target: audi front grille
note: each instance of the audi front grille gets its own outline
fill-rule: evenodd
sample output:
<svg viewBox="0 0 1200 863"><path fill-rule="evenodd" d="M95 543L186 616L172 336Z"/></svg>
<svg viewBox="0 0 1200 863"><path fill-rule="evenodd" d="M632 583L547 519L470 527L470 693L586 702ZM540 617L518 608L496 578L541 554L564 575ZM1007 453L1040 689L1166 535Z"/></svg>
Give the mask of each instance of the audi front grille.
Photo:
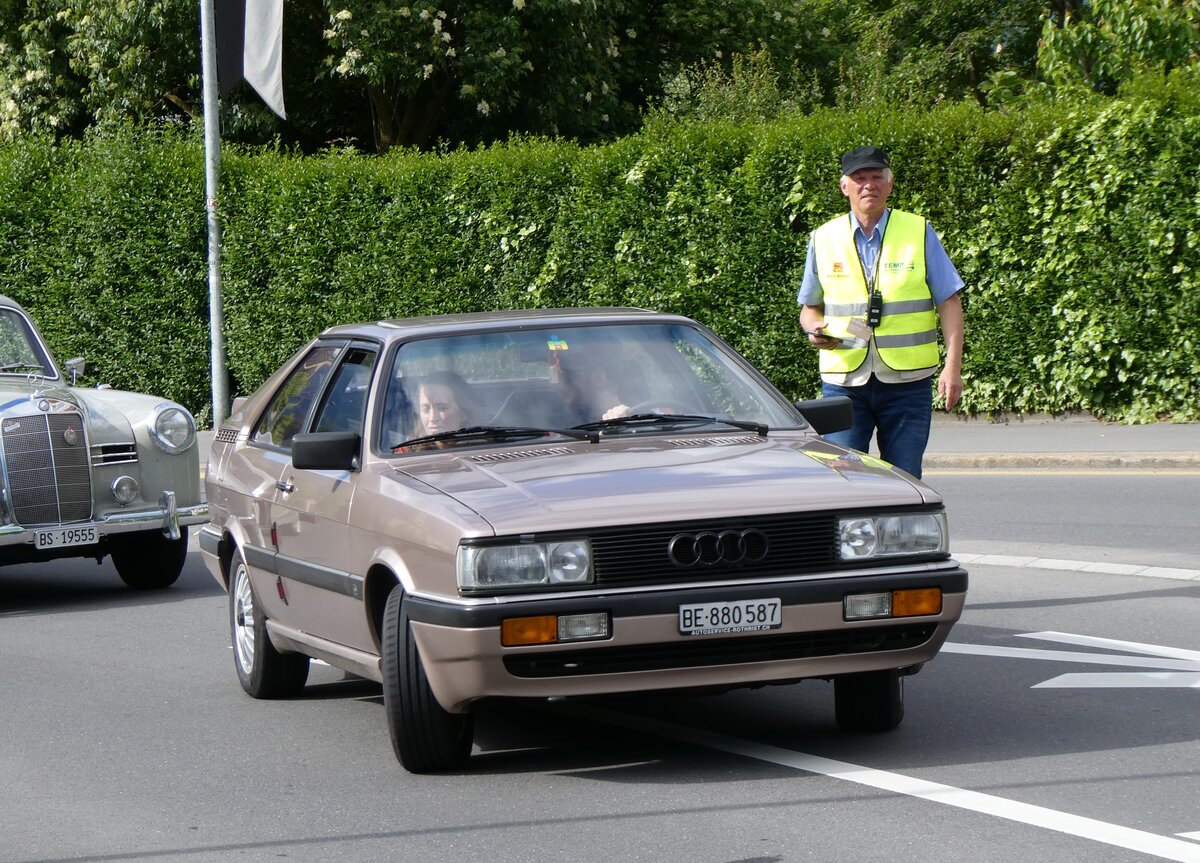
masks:
<svg viewBox="0 0 1200 863"><path fill-rule="evenodd" d="M8 484L9 500L15 522L25 526L57 524L88 520L92 513L91 479L82 418L79 413L55 413L3 418L0 422Z"/></svg>
<svg viewBox="0 0 1200 863"><path fill-rule="evenodd" d="M597 586L649 585L710 579L783 575L827 569L838 562L837 514L826 512L764 516L605 529L589 531Z"/></svg>

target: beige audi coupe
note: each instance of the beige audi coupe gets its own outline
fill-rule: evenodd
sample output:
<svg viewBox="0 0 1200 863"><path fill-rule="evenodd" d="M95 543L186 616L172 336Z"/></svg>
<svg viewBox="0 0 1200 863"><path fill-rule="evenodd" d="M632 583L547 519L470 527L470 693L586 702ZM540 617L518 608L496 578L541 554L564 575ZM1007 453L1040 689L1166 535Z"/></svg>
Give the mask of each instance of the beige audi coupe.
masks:
<svg viewBox="0 0 1200 863"><path fill-rule="evenodd" d="M849 423L849 403L835 399L792 403L714 333L689 318L634 309L554 309L391 320L331 328L302 348L217 430L206 476L210 520L198 537L209 570L227 590L236 673L253 698L287 698L305 686L310 657L381 684L394 753L408 771L423 772L462 768L473 749L472 705L493 696L541 699L676 689L711 690L832 679L836 722L846 731L881 731L897 727L903 715L902 680L935 656L963 609L968 575L949 555L947 520L939 494L883 461L824 441L820 435Z"/></svg>

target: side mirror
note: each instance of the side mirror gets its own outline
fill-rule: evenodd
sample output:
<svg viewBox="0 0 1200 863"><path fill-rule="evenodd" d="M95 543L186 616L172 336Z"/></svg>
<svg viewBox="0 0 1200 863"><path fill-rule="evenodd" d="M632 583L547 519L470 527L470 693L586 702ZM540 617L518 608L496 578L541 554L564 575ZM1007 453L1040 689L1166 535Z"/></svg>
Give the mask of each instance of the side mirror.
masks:
<svg viewBox="0 0 1200 863"><path fill-rule="evenodd" d="M86 369L86 363L84 358L80 357L76 357L65 361L65 369L70 377L70 382L72 386L76 384L78 378L83 375Z"/></svg>
<svg viewBox="0 0 1200 863"><path fill-rule="evenodd" d="M853 422L853 410L851 400L845 396L835 396L826 398L799 401L794 404L817 433L822 435L832 432L842 431L850 428Z"/></svg>
<svg viewBox="0 0 1200 863"><path fill-rule="evenodd" d="M298 469L356 471L359 467L358 455L361 444L361 435L357 432L325 432L321 433L299 433L292 438L292 465Z"/></svg>

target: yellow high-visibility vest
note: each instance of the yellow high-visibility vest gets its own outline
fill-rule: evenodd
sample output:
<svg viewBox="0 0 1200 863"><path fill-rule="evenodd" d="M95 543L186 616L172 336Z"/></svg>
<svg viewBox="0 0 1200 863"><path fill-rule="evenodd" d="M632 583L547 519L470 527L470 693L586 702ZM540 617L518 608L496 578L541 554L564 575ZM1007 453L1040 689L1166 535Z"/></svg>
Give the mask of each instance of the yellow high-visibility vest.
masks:
<svg viewBox="0 0 1200 863"><path fill-rule="evenodd" d="M876 285L883 299L882 319L872 335L881 360L892 369L907 371L935 367L939 364L936 307L926 279L925 245L926 219L913 214L892 209L888 217L876 269ZM869 297L868 280L854 242L854 230L857 226L852 213L829 221L813 232L813 243L817 273L824 293L824 313L829 333L846 336L851 318L866 319ZM824 349L820 351L820 372L825 373L848 373L860 367L868 355L866 346L858 348Z"/></svg>

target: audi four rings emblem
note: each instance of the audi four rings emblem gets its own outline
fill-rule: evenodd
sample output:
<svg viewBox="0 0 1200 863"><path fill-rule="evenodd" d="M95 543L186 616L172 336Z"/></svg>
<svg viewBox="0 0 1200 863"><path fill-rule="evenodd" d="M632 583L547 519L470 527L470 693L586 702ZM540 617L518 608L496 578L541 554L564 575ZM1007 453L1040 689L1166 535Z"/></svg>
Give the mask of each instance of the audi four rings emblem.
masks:
<svg viewBox="0 0 1200 863"><path fill-rule="evenodd" d="M679 534L672 538L668 546L668 557L675 566L683 568L724 564L732 565L761 562L766 558L770 544L765 533L756 529L730 530Z"/></svg>

